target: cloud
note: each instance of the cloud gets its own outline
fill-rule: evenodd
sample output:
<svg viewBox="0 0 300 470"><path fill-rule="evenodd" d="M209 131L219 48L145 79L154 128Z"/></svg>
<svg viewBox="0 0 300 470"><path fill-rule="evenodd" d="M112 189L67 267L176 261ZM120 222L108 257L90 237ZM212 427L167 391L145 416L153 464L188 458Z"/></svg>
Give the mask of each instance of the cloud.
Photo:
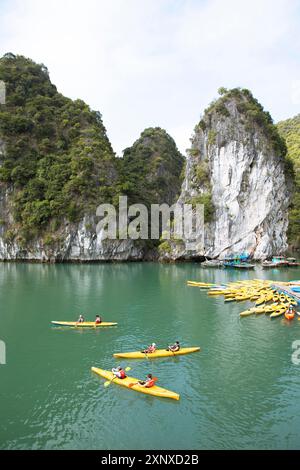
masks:
<svg viewBox="0 0 300 470"><path fill-rule="evenodd" d="M141 0L84 0L0 0L1 15L0 22L0 55L8 51L23 54L48 66L52 80L61 92L73 98L80 97L102 112L104 123L115 150L120 154L121 150L131 145L145 127L154 126L164 127L174 137L182 152L188 147L192 131L204 109L215 96L218 86L237 86L248 87L277 120L291 116L299 112L291 89L300 80L299 51L299 3L295 0L226 0Z"/></svg>

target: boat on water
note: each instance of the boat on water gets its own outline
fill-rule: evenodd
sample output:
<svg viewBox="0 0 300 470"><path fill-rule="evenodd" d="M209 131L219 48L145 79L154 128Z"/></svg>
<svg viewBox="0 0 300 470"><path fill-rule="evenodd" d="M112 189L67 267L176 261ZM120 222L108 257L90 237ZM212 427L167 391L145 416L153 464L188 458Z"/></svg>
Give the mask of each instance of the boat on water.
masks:
<svg viewBox="0 0 300 470"><path fill-rule="evenodd" d="M116 353L112 355L117 358L132 359L143 359L167 357L171 357L188 354L200 351L200 347L185 347L187 348L182 348L178 351L174 352L164 349L165 350L156 350L155 352L146 354L140 351L124 353Z"/></svg>
<svg viewBox="0 0 300 470"><path fill-rule="evenodd" d="M250 263L234 261L230 261L232 262L224 262L224 264L223 264L225 268L230 268L246 270L255 268L255 265Z"/></svg>
<svg viewBox="0 0 300 470"><path fill-rule="evenodd" d="M114 376L114 374L110 371L109 371L94 367L92 367L91 370L98 375L114 383L125 387L138 392L158 397L164 398L168 398L178 400L180 399L180 395L174 392L155 385L154 387L148 388L142 386L138 384L139 381L140 380L132 377L127 377L123 379L120 379Z"/></svg>
<svg viewBox="0 0 300 470"><path fill-rule="evenodd" d="M201 267L214 268L222 268L223 266L223 262L224 261L216 259L218 260L207 260L201 263Z"/></svg>
<svg viewBox="0 0 300 470"><path fill-rule="evenodd" d="M72 321L51 321L51 324L57 326L67 327L80 328L93 328L106 327L115 326L118 324L115 322L103 322L99 323L91 322L82 322L80 323Z"/></svg>
<svg viewBox="0 0 300 470"><path fill-rule="evenodd" d="M277 268L286 267L289 265L287 259L284 258L286 257L280 256L275 256L271 259L273 260L266 260L262 262L262 267L265 268Z"/></svg>
<svg viewBox="0 0 300 470"><path fill-rule="evenodd" d="M244 252L244 253L235 254L227 256L223 261L223 266L226 268L230 268L243 270L254 269L255 265L251 263L249 263L250 257L249 253Z"/></svg>
<svg viewBox="0 0 300 470"><path fill-rule="evenodd" d="M285 318L290 321L294 319L295 315L295 311L293 310L294 311L289 311L289 310L285 312Z"/></svg>
<svg viewBox="0 0 300 470"><path fill-rule="evenodd" d="M300 266L300 262L295 259L297 258L287 258L286 261L288 262L288 266L291 267L296 266L294 267Z"/></svg>

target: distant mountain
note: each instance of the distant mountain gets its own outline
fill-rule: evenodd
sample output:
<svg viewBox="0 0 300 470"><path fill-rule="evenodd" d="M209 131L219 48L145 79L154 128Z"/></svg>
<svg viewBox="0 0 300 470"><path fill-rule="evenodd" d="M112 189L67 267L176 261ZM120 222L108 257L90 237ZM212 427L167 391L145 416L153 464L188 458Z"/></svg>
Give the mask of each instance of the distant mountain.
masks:
<svg viewBox="0 0 300 470"><path fill-rule="evenodd" d="M174 203L180 192L182 180L181 175L185 160L177 148L175 142L166 131L158 127L145 129L141 134L140 137L132 146L124 150L124 157L122 161L122 165L123 171L122 176L125 184L122 192L128 193L129 201L133 203L138 202L148 204L166 203L170 205Z"/></svg>

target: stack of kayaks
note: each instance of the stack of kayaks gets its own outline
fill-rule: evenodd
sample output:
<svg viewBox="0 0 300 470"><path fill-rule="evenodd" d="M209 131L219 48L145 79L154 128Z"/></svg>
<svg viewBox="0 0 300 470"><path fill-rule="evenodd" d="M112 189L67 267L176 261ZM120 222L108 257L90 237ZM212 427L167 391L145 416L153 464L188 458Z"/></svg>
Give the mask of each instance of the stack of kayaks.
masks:
<svg viewBox="0 0 300 470"><path fill-rule="evenodd" d="M244 317L252 315L269 314L271 319L284 315L288 319L292 319L293 315L288 312L289 307L297 305L297 301L287 294L276 290L273 285L273 281L254 279L252 280L246 280L228 283L223 286L212 285L209 289L209 283L206 284L209 296L223 296L225 302L238 302L247 301L254 302L255 306L241 312L239 316ZM292 282L278 282L275 284L290 286ZM299 285L295 286L296 282L293 280L294 289L298 292ZM190 286L195 281L188 281Z"/></svg>

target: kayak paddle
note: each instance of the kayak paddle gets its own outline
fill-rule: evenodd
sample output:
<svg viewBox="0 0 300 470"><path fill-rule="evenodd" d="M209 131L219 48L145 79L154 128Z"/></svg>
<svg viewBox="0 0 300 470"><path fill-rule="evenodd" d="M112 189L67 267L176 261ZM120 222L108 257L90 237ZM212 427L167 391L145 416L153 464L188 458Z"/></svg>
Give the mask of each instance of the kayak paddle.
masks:
<svg viewBox="0 0 300 470"><path fill-rule="evenodd" d="M117 378L115 375L111 380L107 381L104 383L104 387L108 387L113 380ZM126 367L125 370L127 372L131 370L131 367Z"/></svg>

